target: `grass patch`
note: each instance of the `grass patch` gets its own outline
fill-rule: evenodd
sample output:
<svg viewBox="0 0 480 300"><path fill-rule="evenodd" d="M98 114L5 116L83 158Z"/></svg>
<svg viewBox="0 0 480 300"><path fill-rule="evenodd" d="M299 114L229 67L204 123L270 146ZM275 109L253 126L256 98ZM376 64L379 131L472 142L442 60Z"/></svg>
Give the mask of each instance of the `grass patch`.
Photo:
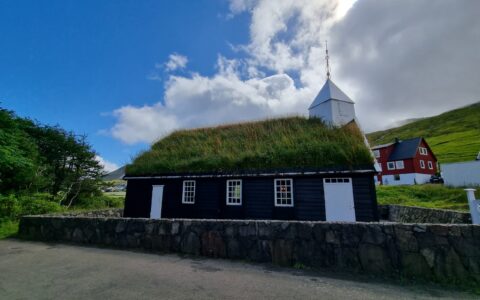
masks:
<svg viewBox="0 0 480 300"><path fill-rule="evenodd" d="M426 118L395 128L383 131L374 132L367 135L372 145L378 145L393 142L396 137L403 139L418 137L424 137L441 163L467 161L474 160L480 148L480 102L469 106L454 110L432 117Z"/></svg>
<svg viewBox="0 0 480 300"><path fill-rule="evenodd" d="M3 239L9 237L15 236L18 232L19 221L5 220L0 219L0 239Z"/></svg>
<svg viewBox="0 0 480 300"><path fill-rule="evenodd" d="M446 209L462 211L469 211L468 203L465 191L459 188L452 188L441 185L435 185L428 184L424 185L400 186L377 186L377 200L379 205L393 204L409 206L415 206L429 208Z"/></svg>
<svg viewBox="0 0 480 300"><path fill-rule="evenodd" d="M364 142L363 137L357 126L351 125L340 128L333 128L325 125L321 120L316 118L291 117L253 122L221 126L213 128L205 128L177 131L154 144L149 151L139 155L132 164L127 166L126 173L130 175L146 175L181 172L232 172L246 170L256 170L304 168L333 168L352 169L359 166L372 166L372 159L370 153Z"/></svg>

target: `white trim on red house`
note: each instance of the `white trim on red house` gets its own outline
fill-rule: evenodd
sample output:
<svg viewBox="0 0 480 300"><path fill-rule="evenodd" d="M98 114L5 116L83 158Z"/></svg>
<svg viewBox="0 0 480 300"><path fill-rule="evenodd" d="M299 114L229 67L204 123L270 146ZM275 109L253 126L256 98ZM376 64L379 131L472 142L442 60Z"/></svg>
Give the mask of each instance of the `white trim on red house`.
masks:
<svg viewBox="0 0 480 300"><path fill-rule="evenodd" d="M382 183L385 185L406 185L421 184L428 183L430 180L431 175L429 174L415 173L409 173L405 174L385 175L382 175ZM394 180L396 175L399 176L398 180Z"/></svg>
<svg viewBox="0 0 480 300"><path fill-rule="evenodd" d="M432 161L428 161L428 169L433 170L433 165Z"/></svg>

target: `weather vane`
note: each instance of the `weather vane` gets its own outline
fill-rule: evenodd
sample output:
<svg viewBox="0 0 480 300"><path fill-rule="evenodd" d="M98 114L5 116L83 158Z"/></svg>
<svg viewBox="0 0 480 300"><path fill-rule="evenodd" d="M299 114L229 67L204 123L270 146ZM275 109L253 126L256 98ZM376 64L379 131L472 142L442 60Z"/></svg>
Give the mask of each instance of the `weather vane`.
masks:
<svg viewBox="0 0 480 300"><path fill-rule="evenodd" d="M329 60L328 47L327 40L325 41L326 53L326 57L325 55L326 63L326 70L327 78L330 79L330 69Z"/></svg>

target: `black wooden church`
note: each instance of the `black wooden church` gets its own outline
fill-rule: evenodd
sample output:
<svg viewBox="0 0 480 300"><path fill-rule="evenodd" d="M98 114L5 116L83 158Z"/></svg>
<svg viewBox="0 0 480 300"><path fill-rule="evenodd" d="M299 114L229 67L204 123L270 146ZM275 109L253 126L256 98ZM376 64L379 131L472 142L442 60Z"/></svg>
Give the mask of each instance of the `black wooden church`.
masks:
<svg viewBox="0 0 480 300"><path fill-rule="evenodd" d="M187 130L177 131L154 144L150 150L138 156L126 169L127 190L124 217L159 218L242 219L308 220L335 221L378 221L374 176L376 172L373 158L364 137L355 120L354 102L328 79L309 108L310 118L294 117Z"/></svg>

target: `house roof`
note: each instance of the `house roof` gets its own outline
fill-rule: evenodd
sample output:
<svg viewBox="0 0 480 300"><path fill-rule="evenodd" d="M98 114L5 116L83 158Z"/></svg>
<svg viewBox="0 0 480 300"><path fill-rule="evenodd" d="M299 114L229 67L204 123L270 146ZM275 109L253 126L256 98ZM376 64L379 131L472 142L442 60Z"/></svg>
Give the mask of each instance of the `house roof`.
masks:
<svg viewBox="0 0 480 300"><path fill-rule="evenodd" d="M377 145L370 148L372 149L373 150L384 148L392 145L395 143L388 143L386 144Z"/></svg>
<svg viewBox="0 0 480 300"><path fill-rule="evenodd" d="M319 119L315 118L309 119L302 117L289 117L255 122L227 125L216 127L177 131L153 144L150 150L139 155L126 169L126 177L172 174L242 174L250 172L279 172L283 170L309 171L316 170L373 170L373 160L369 150L365 144L363 135L354 122L340 128L328 126Z"/></svg>
<svg viewBox="0 0 480 300"><path fill-rule="evenodd" d="M391 161L395 160L399 160L413 158L415 157L417 150L422 140L421 136L416 138L415 138L404 140L399 141L393 144L395 145L393 151L391 152L388 160Z"/></svg>
<svg viewBox="0 0 480 300"><path fill-rule="evenodd" d="M350 103L354 103L348 96L335 85L331 79L327 79L327 80L316 97L313 102L310 106L309 109L311 109L315 107L320 104L329 100L337 100L346 102Z"/></svg>

